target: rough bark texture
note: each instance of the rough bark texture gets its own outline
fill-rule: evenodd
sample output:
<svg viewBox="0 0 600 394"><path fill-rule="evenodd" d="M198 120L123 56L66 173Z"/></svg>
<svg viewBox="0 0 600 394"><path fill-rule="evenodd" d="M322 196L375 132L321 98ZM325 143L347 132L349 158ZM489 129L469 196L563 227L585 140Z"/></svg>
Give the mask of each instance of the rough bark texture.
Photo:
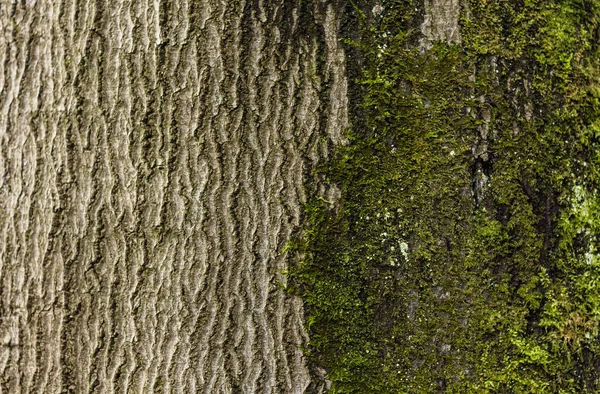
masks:
<svg viewBox="0 0 600 394"><path fill-rule="evenodd" d="M459 27L459 19L461 0L424 0L424 7L425 11L424 20L421 26L421 30L423 37L421 44L421 50L431 49L434 41L445 41L451 43L460 43L461 39Z"/></svg>
<svg viewBox="0 0 600 394"><path fill-rule="evenodd" d="M344 61L339 39L339 12L334 4L317 2L182 0L160 1L99 0L95 1L28 0L0 2L0 391L4 393L146 393L150 392L209 393L301 393L311 380L298 345L305 342L302 302L285 294L277 284L288 264L280 250L300 223L302 202L306 197L304 179L333 144L340 143L347 121Z"/></svg>

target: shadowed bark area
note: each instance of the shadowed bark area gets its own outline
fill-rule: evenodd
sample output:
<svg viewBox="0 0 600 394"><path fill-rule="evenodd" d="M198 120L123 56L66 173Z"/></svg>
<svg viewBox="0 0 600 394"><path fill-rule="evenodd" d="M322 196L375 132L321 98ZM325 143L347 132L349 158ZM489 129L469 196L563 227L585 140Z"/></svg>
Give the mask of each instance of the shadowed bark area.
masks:
<svg viewBox="0 0 600 394"><path fill-rule="evenodd" d="M299 345L306 342L301 302L279 289L288 262L280 251L301 220L301 206L308 192L331 193L323 185L307 192L304 185L310 173L333 145L341 143L347 121L344 55L339 42L339 11L336 4L306 1L151 1L99 0L95 1L27 0L0 3L0 393L256 393L302 393L311 382Z"/></svg>

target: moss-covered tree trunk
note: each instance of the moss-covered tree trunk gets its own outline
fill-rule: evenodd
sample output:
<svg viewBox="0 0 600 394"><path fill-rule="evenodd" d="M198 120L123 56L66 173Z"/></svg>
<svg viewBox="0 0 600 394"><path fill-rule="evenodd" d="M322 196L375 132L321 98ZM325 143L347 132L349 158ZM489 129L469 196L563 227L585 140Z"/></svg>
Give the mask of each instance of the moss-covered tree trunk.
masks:
<svg viewBox="0 0 600 394"><path fill-rule="evenodd" d="M334 210L317 197L308 206L309 226L296 246L299 263L293 271L294 289L304 297L310 338L308 357L326 370L334 393L596 393L600 388L600 157L600 6L598 0L522 1L388 0L379 2L358 2L353 15L360 28L347 50L351 100L349 146L341 148L323 171L341 190L340 206Z"/></svg>
<svg viewBox="0 0 600 394"><path fill-rule="evenodd" d="M311 380L299 345L306 342L302 303L280 289L288 262L281 252L291 234L299 228L302 201L319 187L310 174L332 145L339 143L347 122L344 54L339 39L340 5L335 2L306 1L126 0L69 1L63 0L0 1L0 393L301 393Z"/></svg>
<svg viewBox="0 0 600 394"><path fill-rule="evenodd" d="M336 393L579 393L600 391L600 156L600 3L596 0L505 0L225 1L25 0L0 3L0 387L1 393L302 393L330 388ZM331 150L342 143L348 126L349 145Z"/></svg>

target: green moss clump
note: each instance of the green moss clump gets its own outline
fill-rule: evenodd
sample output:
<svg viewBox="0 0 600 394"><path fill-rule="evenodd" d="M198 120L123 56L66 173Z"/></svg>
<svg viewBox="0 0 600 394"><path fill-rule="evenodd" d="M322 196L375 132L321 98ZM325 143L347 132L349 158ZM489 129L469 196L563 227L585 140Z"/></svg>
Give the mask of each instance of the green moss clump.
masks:
<svg viewBox="0 0 600 394"><path fill-rule="evenodd" d="M600 391L600 351L598 325L600 317L599 255L600 203L597 193L600 178L599 61L600 1L471 1L469 14L463 17L462 45L437 44L424 54L417 47L419 18L412 1L384 1L382 15L368 18L361 11L362 41L352 43L366 59L364 73L357 88L365 93L349 133L350 145L340 149L322 172L343 191L338 211L316 197L307 207L308 224L303 238L293 245L301 260L290 272L293 288L305 301L310 342L306 352L311 362L326 368L334 393L579 393Z"/></svg>

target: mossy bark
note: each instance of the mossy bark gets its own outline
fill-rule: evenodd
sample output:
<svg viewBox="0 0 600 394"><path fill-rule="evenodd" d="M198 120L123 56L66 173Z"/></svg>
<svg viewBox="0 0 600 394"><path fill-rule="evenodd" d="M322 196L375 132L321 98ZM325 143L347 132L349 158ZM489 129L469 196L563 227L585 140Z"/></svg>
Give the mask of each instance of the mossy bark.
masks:
<svg viewBox="0 0 600 394"><path fill-rule="evenodd" d="M392 0L355 2L299 1L27 1L0 4L0 391L5 392L136 392L264 393L318 391L371 393L486 392L594 392L600 389L598 253L600 235L599 78L600 5L597 0L525 1ZM308 311L305 322L301 299L283 291L290 257L300 261L290 276ZM308 219L303 238L284 247L300 226L304 214ZM331 156L331 148L341 143L350 118L349 145Z"/></svg>
<svg viewBox="0 0 600 394"><path fill-rule="evenodd" d="M335 211L318 198L308 208L310 223L296 247L303 257L293 273L308 310L309 358L327 370L333 392L380 393L491 392L505 393L596 392L600 389L599 370L600 287L596 283L600 262L598 253L600 202L597 192L600 179L599 134L600 65L599 61L600 3L596 1L464 2L460 11L452 1L423 3L395 0L360 6L354 11L363 33L348 44L362 55L363 74L350 91L360 92L361 105L353 108L348 147L342 148L322 171L341 189L341 206ZM426 12L460 15L459 22ZM460 25L460 34L453 34L452 23Z"/></svg>

